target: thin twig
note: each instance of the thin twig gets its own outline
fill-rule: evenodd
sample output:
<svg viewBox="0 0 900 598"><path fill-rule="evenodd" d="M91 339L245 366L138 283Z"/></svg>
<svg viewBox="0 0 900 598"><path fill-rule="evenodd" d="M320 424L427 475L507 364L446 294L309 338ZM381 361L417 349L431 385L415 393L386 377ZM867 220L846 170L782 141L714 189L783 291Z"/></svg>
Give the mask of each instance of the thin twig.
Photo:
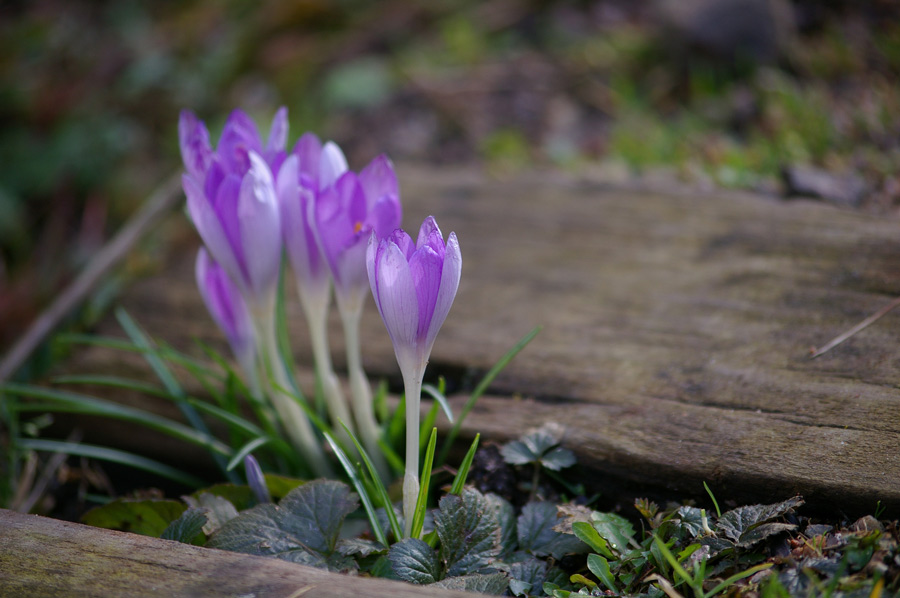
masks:
<svg viewBox="0 0 900 598"><path fill-rule="evenodd" d="M31 325L0 361L0 381L8 380L25 362L32 353L64 318L90 293L100 279L122 260L137 241L177 204L180 199L180 176L172 176L154 191L143 206L124 226L108 244L103 247L81 273Z"/></svg>
<svg viewBox="0 0 900 598"><path fill-rule="evenodd" d="M833 339L821 348L812 350L810 359L813 359L825 353L875 322L895 308L900 305L900 296L879 311L864 320L852 328Z"/></svg>

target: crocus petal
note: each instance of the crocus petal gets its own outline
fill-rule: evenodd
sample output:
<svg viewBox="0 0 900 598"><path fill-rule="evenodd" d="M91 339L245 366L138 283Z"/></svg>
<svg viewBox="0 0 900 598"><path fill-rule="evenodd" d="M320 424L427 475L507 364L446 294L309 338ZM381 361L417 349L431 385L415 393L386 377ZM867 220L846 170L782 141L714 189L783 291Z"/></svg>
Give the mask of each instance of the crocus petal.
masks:
<svg viewBox="0 0 900 598"><path fill-rule="evenodd" d="M283 106L277 110L273 119L266 148L267 154L274 154L285 149L287 141L289 124L288 119L287 108Z"/></svg>
<svg viewBox="0 0 900 598"><path fill-rule="evenodd" d="M217 154L224 163L226 170L242 174L250 167L248 155L251 150L260 154L263 150L261 141L255 122L241 110L234 110L227 120L217 148Z"/></svg>
<svg viewBox="0 0 900 598"><path fill-rule="evenodd" d="M367 244L365 240L367 237L360 235L348 246L343 249L336 257L337 270L335 275L336 283L336 288L338 292L356 291L360 289L365 289L367 277L365 260L366 256Z"/></svg>
<svg viewBox="0 0 900 598"><path fill-rule="evenodd" d="M183 187L188 199L188 207L193 223L213 258L222 265L235 282L241 286L243 279L242 272L216 212L193 178L188 175L182 175Z"/></svg>
<svg viewBox="0 0 900 598"><path fill-rule="evenodd" d="M345 156L338 146L334 142L328 141L322 149L320 159L318 180L319 190L324 189L332 184L342 175L348 171L348 166Z"/></svg>
<svg viewBox="0 0 900 598"><path fill-rule="evenodd" d="M366 258L367 275L379 315L382 311L379 296L377 292L377 279L375 271L375 267L381 245L373 230L371 231L367 245Z"/></svg>
<svg viewBox="0 0 900 598"><path fill-rule="evenodd" d="M451 232L446 243L440 285L431 320L425 340L427 355L431 352L436 336L448 314L457 292L460 280L462 259L457 237L455 232Z"/></svg>
<svg viewBox="0 0 900 598"><path fill-rule="evenodd" d="M235 174L228 174L219 186L213 205L215 211L218 217L223 231L240 270L238 274L231 274L241 281L248 285L250 280L243 247L240 217L238 211L242 178ZM219 261L218 257L214 252L214 257Z"/></svg>
<svg viewBox="0 0 900 598"><path fill-rule="evenodd" d="M417 249L428 246L442 257L444 254L444 242L442 234L433 216L428 216L423 222L420 228L416 245Z"/></svg>
<svg viewBox="0 0 900 598"><path fill-rule="evenodd" d="M208 131L203 123L190 110L183 110L180 115L178 129L180 150L187 172L198 181L203 181L207 170L212 160L213 153L210 144Z"/></svg>
<svg viewBox="0 0 900 598"><path fill-rule="evenodd" d="M328 187L317 196L314 209L316 235L323 253L330 268L338 290L346 288L345 281L354 281L357 285L365 282L365 246L369 231L364 228L365 210L365 195L354 173L347 171L333 185ZM342 258L343 253L356 246L362 247L353 254L358 257L359 263Z"/></svg>
<svg viewBox="0 0 900 598"><path fill-rule="evenodd" d="M387 195L393 196L399 206L400 197L398 181L391 161L384 155L380 155L371 161L358 175L366 194L369 209L371 210L375 203Z"/></svg>
<svg viewBox="0 0 900 598"><path fill-rule="evenodd" d="M427 347L425 342L433 316L441 282L441 276L442 258L430 247L426 246L415 251L409 262L409 268L416 291L418 308L418 323L416 336L417 340L417 350L424 351Z"/></svg>
<svg viewBox="0 0 900 598"><path fill-rule="evenodd" d="M251 165L241 184L238 211L241 228L241 240L252 292L259 298L271 290L276 283L280 267L281 247L281 229L278 206L271 174L265 161L255 152L250 152L249 156Z"/></svg>
<svg viewBox="0 0 900 598"><path fill-rule="evenodd" d="M401 251L405 256L408 261L411 258L416 248L415 244L409 234L397 227L387 238L401 249Z"/></svg>
<svg viewBox="0 0 900 598"><path fill-rule="evenodd" d="M312 191L300 185L299 160L297 154L291 154L286 160L277 176L276 191L281 213L282 236L293 269L300 283L307 286L327 284L326 265L316 242L308 218L308 205L315 200Z"/></svg>
<svg viewBox="0 0 900 598"><path fill-rule="evenodd" d="M224 332L235 355L242 363L249 358L254 350L253 332L249 314L238 289L221 266L212 260L205 248L201 247L198 252L195 268L197 283L203 299L213 319Z"/></svg>
<svg viewBox="0 0 900 598"><path fill-rule="evenodd" d="M298 166L298 170L301 175L306 175L312 185L313 189L319 190L318 182L321 156L322 154L322 143L314 133L308 132L303 134L294 146L292 153L297 156L299 162Z"/></svg>
<svg viewBox="0 0 900 598"><path fill-rule="evenodd" d="M217 196L219 187L227 174L221 162L214 154L213 159L206 173L205 179L199 179L202 184L205 196L211 200Z"/></svg>
<svg viewBox="0 0 900 598"><path fill-rule="evenodd" d="M385 244L375 264L375 286L374 290L378 297L377 302L381 309L381 314L392 340L398 360L415 344L418 324L418 306L415 288L407 260L398 246L387 241L381 241ZM405 364L400 363L402 369Z"/></svg>
<svg viewBox="0 0 900 598"><path fill-rule="evenodd" d="M402 209L396 195L385 195L380 198L370 209L367 221L368 226L373 228L379 238L385 237L398 227L402 220ZM368 195L366 199L368 202Z"/></svg>

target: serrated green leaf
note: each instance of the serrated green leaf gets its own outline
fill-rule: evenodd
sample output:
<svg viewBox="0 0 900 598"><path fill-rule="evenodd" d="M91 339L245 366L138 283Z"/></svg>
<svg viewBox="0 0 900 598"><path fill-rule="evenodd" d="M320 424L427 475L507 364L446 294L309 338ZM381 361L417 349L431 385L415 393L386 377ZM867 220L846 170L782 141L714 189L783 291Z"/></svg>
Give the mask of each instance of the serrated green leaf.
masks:
<svg viewBox="0 0 900 598"><path fill-rule="evenodd" d="M500 449L501 456L508 464L515 465L524 465L537 462L540 457L536 454L522 441L517 440L504 444Z"/></svg>
<svg viewBox="0 0 900 598"><path fill-rule="evenodd" d="M594 512L591 516L593 526L600 536L604 538L609 544L609 548L621 554L627 551L629 544L632 540L635 532L630 522L625 518L613 513L608 513Z"/></svg>
<svg viewBox="0 0 900 598"><path fill-rule="evenodd" d="M449 577L432 585L447 589L493 595L500 595L504 593L508 587L509 583L507 577L501 573L496 573L492 574L471 574L463 576L459 576Z"/></svg>
<svg viewBox="0 0 900 598"><path fill-rule="evenodd" d="M339 540L336 548L337 552L344 556L352 556L364 558L374 554L387 553L387 548L378 542L373 541L360 538L349 538Z"/></svg>
<svg viewBox="0 0 900 598"><path fill-rule="evenodd" d="M533 588L541 588L547 579L548 565L545 561L540 560L532 556L528 555L523 559L514 563L509 568L510 588L516 596L522 593L526 594Z"/></svg>
<svg viewBox="0 0 900 598"><path fill-rule="evenodd" d="M755 544L772 535L785 531L795 530L797 526L793 524L772 522L758 525L742 535L740 541L736 545L741 548L747 548Z"/></svg>
<svg viewBox="0 0 900 598"><path fill-rule="evenodd" d="M571 466L576 463L576 458L573 452L567 449L560 447L555 447L549 451L540 458L540 462L542 466L550 470L557 471Z"/></svg>
<svg viewBox="0 0 900 598"><path fill-rule="evenodd" d="M390 549L388 556L395 574L402 580L418 584L433 584L443 578L441 562L438 557L436 551L425 542L416 538L408 538L394 544Z"/></svg>
<svg viewBox="0 0 900 598"><path fill-rule="evenodd" d="M444 496L439 503L439 510L434 516L435 529L441 543L441 560L446 564L448 576L460 576L476 572L487 566L500 552L500 529L488 502L481 493L473 489L465 489L461 496L451 495Z"/></svg>
<svg viewBox="0 0 900 598"><path fill-rule="evenodd" d="M203 529L208 521L209 509L202 507L190 507L183 512L182 515L170 523L162 533L159 538L177 541L183 543L190 544L194 542L198 537L203 538Z"/></svg>
<svg viewBox="0 0 900 598"><path fill-rule="evenodd" d="M155 537L160 537L170 523L180 517L187 507L183 503L172 500L147 500L117 499L107 504L90 510L82 518L82 522L88 525L101 528L125 531Z"/></svg>
<svg viewBox="0 0 900 598"><path fill-rule="evenodd" d="M208 546L233 551L264 556L275 556L284 560L338 571L353 568L354 562L335 551L340 529L346 516L356 510L359 505L357 497L345 483L327 480L316 480L305 484L292 491L276 506L271 504L257 505L225 523L209 540Z"/></svg>
<svg viewBox="0 0 900 598"><path fill-rule="evenodd" d="M525 435L521 439L535 455L543 456L562 441L564 430L562 426L554 422L548 422L537 429Z"/></svg>
<svg viewBox="0 0 900 598"><path fill-rule="evenodd" d="M491 512L496 520L500 530L500 538L501 554L510 554L515 549L517 544L516 529L516 519L515 510L511 503L496 494L490 493L484 496Z"/></svg>
<svg viewBox="0 0 900 598"><path fill-rule="evenodd" d="M207 512L205 521L202 530L207 536L215 532L226 522L238 516L238 510L228 499L218 495L207 492L200 492L195 496L189 496L183 497L185 501L191 507L187 510L204 508Z"/></svg>
<svg viewBox="0 0 900 598"><path fill-rule="evenodd" d="M533 502L526 504L517 520L517 533L520 550L526 550L537 556L552 556L557 559L567 554L583 551L588 547L575 536L558 532L553 529L558 522L556 504L548 502Z"/></svg>
<svg viewBox="0 0 900 598"><path fill-rule="evenodd" d="M673 519L673 523L677 529L685 533L692 538L698 536L703 531L702 522L702 510L698 508L689 506L683 506L678 508Z"/></svg>
<svg viewBox="0 0 900 598"><path fill-rule="evenodd" d="M804 503L802 497L796 496L783 502L767 505L753 505L740 507L724 513L717 523L717 529L734 542L740 542L743 536L755 526L781 516Z"/></svg>
<svg viewBox="0 0 900 598"><path fill-rule="evenodd" d="M509 579L509 589L511 593L515 596L523 596L527 597L532 587L532 584L516 579Z"/></svg>

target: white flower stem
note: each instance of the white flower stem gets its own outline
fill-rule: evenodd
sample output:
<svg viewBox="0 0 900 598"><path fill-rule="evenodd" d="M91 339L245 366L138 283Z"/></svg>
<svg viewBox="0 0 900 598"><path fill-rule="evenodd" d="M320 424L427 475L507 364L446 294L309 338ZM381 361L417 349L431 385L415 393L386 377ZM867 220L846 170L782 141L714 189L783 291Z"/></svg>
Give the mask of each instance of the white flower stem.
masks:
<svg viewBox="0 0 900 598"><path fill-rule="evenodd" d="M410 537L419 491L420 413L420 406L423 371L417 368L407 368L403 368L406 412L406 448L405 469L403 488L404 538Z"/></svg>
<svg viewBox="0 0 900 598"><path fill-rule="evenodd" d="M353 414L363 445L382 479L387 483L390 479L390 471L378 444L380 430L375 418L371 388L362 366L359 333L359 325L362 313L362 301L352 297L349 301L338 296L338 305L344 329L348 374L350 384Z"/></svg>
<svg viewBox="0 0 900 598"><path fill-rule="evenodd" d="M316 373L324 395L327 409L332 423L332 429L336 436L345 444L350 444L350 438L339 422L343 422L351 432L355 434L355 426L337 377L333 370L327 332L327 319L329 294L326 286L326 291L315 296L311 293L304 293L304 288L299 290L301 301L307 320L310 335Z"/></svg>
<svg viewBox="0 0 900 598"><path fill-rule="evenodd" d="M258 368L256 367L257 359L262 359L261 349L254 347L253 351L248 352L244 355L239 357L240 368L243 374L247 384L249 395L249 400L252 401L261 414L264 419L268 429L273 430L277 430L277 418L272 409L272 405L265 400L265 394L262 388ZM259 357L256 356L258 351L260 352Z"/></svg>
<svg viewBox="0 0 900 598"><path fill-rule="evenodd" d="M252 313L259 341L261 364L264 374L263 378L267 392L292 443L301 453L316 475L328 478L333 474L317 441L311 424L306 415L293 396L281 389L292 389L291 384L278 350L275 324L274 297Z"/></svg>

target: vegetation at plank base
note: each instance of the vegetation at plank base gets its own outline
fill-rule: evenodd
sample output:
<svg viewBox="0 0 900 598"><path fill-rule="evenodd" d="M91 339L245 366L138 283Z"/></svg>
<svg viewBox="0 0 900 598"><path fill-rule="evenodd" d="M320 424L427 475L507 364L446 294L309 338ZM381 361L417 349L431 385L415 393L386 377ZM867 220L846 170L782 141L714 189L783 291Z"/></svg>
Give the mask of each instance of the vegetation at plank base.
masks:
<svg viewBox="0 0 900 598"><path fill-rule="evenodd" d="M744 596L782 597L833 596L891 596L900 590L900 522L867 517L839 527L818 523L797 513L804 501L798 496L771 505L748 505L717 514L688 504L661 507L645 499L635 500L633 513L599 512L577 502L549 502L538 494L517 508L505 497L456 482L428 513L422 539L395 536L384 505L379 507L378 529L347 535L345 528L358 529L360 497L342 482L321 480L305 482L269 476L265 480L279 504L255 501L248 485L220 485L185 496L182 501L120 499L86 514L86 523L320 567L480 593L562 598L584 595L671 597ZM525 480L533 463L521 463L521 446L539 445L558 433L558 428L549 425L500 447L510 468L521 469ZM402 517L397 503L387 507Z"/></svg>

